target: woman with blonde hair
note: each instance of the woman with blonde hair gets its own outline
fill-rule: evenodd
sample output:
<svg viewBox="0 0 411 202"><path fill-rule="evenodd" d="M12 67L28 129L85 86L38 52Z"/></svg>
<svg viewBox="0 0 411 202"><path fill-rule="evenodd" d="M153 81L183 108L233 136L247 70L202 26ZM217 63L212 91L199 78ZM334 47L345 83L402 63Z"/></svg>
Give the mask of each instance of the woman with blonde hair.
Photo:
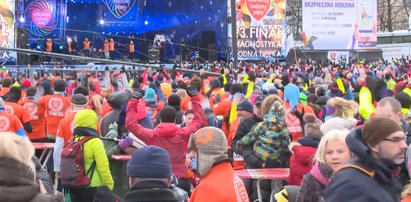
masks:
<svg viewBox="0 0 411 202"><path fill-rule="evenodd" d="M1 201L26 202L28 201L33 202L56 202L63 201L63 196L61 195L56 196L47 194L40 180L36 180L36 170L32 160L34 153L34 148L31 142L27 138L18 136L13 133L2 133L0 137L0 197Z"/></svg>
<svg viewBox="0 0 411 202"><path fill-rule="evenodd" d="M345 142L345 138L346 138L349 132L348 130L331 130L323 136L320 142L314 158L315 163L311 170L308 174L304 176L301 186L297 196L297 202L304 201L309 201L315 202L323 200L324 190L328 185L333 174L339 170L351 157L351 154L349 149Z"/></svg>
<svg viewBox="0 0 411 202"><path fill-rule="evenodd" d="M335 97L333 98L328 100L327 103L327 108L326 106L327 115L326 120L328 117L328 119L332 117L349 118L353 118L354 116L358 111L358 103L354 101L347 100L343 98L339 97Z"/></svg>

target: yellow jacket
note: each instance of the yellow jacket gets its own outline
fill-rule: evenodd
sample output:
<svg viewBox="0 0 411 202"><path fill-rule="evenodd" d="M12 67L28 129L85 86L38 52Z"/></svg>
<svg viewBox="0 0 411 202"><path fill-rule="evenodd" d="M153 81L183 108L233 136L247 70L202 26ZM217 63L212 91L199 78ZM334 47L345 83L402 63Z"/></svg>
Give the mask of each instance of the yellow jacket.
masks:
<svg viewBox="0 0 411 202"><path fill-rule="evenodd" d="M93 138L84 143L84 155L83 153L85 172L87 172L95 160L96 166L94 172L90 185L92 187L96 187L106 185L112 191L114 184L112 176L110 170L109 163L103 143L100 138ZM76 114L75 119L75 128L73 132L75 136L81 139L85 136L93 136L100 137L96 129L97 127L97 116L94 111L85 109L81 111Z"/></svg>

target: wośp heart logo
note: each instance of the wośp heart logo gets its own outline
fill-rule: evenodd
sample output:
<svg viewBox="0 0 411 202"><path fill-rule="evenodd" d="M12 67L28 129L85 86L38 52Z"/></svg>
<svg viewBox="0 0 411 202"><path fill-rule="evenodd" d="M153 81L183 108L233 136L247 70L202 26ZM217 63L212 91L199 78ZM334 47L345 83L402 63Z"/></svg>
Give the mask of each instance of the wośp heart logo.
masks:
<svg viewBox="0 0 411 202"><path fill-rule="evenodd" d="M249 11L251 16L252 16L258 21L259 21L265 16L268 11L270 7L270 0L246 0L247 7Z"/></svg>
<svg viewBox="0 0 411 202"><path fill-rule="evenodd" d="M117 18L121 18L127 14L133 7L136 1L137 0L106 0L105 2L108 8L113 15Z"/></svg>
<svg viewBox="0 0 411 202"><path fill-rule="evenodd" d="M37 36L45 36L49 34L54 30L57 25L58 20L57 13L56 5L51 1L40 0L38 1L34 1L28 5L25 12L26 24L27 27L30 32L31 33Z"/></svg>

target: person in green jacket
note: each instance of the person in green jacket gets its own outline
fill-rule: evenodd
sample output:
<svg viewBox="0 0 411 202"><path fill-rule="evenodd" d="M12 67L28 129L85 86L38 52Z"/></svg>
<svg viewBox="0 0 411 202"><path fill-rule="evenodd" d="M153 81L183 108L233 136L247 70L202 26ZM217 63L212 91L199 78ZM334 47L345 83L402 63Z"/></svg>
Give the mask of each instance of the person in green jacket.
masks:
<svg viewBox="0 0 411 202"><path fill-rule="evenodd" d="M99 134L97 131L98 122L98 118L96 114L93 110L85 109L78 112L75 116L74 120L75 124L75 128L73 132L76 140L80 140L86 136L95 136L98 138L93 138L87 141L84 145L84 155L83 153L85 171L89 170L93 162L96 162L96 165L92 175L90 186L85 188L77 190L71 189L70 194L71 201L74 202L93 201L93 199L95 192L99 186L106 186L112 191L114 184L112 176L110 171L108 158Z"/></svg>

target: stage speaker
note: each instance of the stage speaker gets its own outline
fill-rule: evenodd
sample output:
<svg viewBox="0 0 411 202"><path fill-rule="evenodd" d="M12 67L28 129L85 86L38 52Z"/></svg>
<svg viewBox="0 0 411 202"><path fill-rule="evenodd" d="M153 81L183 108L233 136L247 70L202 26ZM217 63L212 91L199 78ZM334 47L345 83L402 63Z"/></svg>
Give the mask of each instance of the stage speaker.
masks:
<svg viewBox="0 0 411 202"><path fill-rule="evenodd" d="M202 34L201 40L202 44L208 45L211 44L215 44L215 31L203 31Z"/></svg>
<svg viewBox="0 0 411 202"><path fill-rule="evenodd" d="M203 60L209 60L210 62L210 54L209 47L215 47L215 31L203 31L201 36L200 51L199 56L200 54L200 58L203 62Z"/></svg>
<svg viewBox="0 0 411 202"><path fill-rule="evenodd" d="M213 62L211 61L216 61L218 60L217 47L215 44L211 44L209 45L208 46L208 61Z"/></svg>
<svg viewBox="0 0 411 202"><path fill-rule="evenodd" d="M157 49L149 49L148 52L148 57L149 57L148 59L149 63L158 63L160 58L160 51Z"/></svg>

